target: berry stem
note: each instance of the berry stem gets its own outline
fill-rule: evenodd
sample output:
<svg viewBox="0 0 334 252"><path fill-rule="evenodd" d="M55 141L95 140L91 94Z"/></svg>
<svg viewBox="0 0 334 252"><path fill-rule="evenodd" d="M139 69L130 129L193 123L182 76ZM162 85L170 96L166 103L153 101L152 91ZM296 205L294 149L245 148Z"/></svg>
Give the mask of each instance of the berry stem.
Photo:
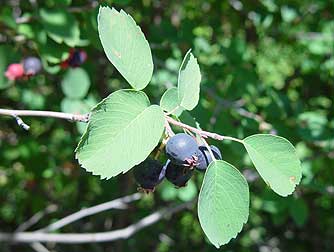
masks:
<svg viewBox="0 0 334 252"><path fill-rule="evenodd" d="M210 155L213 161L216 161L216 159L210 147L205 139L201 136L201 139L204 144L209 152Z"/></svg>
<svg viewBox="0 0 334 252"><path fill-rule="evenodd" d="M175 134L171 128L167 119L165 121L165 127L167 135L170 137L174 136Z"/></svg>
<svg viewBox="0 0 334 252"><path fill-rule="evenodd" d="M198 129L183 123L176 120L167 115L165 115L166 120L171 124L175 125L180 127L191 131L203 137L204 138L210 137L211 138L222 141L225 140L231 140L243 144L243 140L238 139L233 137L220 135L216 133L206 131Z"/></svg>

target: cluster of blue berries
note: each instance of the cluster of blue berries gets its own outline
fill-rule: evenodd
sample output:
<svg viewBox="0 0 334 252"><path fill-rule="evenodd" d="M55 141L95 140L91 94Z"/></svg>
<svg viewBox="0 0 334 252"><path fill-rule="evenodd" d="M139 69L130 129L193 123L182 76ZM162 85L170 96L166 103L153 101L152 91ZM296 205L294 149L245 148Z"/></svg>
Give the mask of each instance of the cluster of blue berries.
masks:
<svg viewBox="0 0 334 252"><path fill-rule="evenodd" d="M199 171L204 172L212 160L210 153L206 146L202 145L199 146L193 137L184 133L179 133L170 138L167 143L165 148L168 159L165 165L163 165L158 161L149 158L134 168L134 173L135 179L141 190L148 192L154 191L155 187L165 178L177 187L184 187L193 175L195 169ZM211 151L216 159L223 159L220 150L215 146L211 145L210 147Z"/></svg>

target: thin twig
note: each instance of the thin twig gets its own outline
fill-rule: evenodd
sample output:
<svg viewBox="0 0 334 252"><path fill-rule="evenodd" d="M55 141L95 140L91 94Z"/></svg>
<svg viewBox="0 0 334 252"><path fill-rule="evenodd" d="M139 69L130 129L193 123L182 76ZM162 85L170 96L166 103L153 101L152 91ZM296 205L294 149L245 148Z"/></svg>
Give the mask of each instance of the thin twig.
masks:
<svg viewBox="0 0 334 252"><path fill-rule="evenodd" d="M51 232L59 229L67 225L85 217L93 215L101 212L104 211L112 209L124 209L128 206L126 204L140 199L143 196L139 193L135 193L135 194L130 195L120 198L104 203L91 207L84 209L81 210L68 216L61 219L45 227L36 231L37 232Z"/></svg>
<svg viewBox="0 0 334 252"><path fill-rule="evenodd" d="M165 126L166 132L169 137L171 137L175 135L169 124L169 123L166 118L165 122Z"/></svg>
<svg viewBox="0 0 334 252"><path fill-rule="evenodd" d="M30 218L19 226L15 231L16 232L22 232L29 229L29 228L37 223L46 215L54 212L57 211L58 207L56 205L52 204L53 205L50 205L43 210L36 213Z"/></svg>
<svg viewBox="0 0 334 252"><path fill-rule="evenodd" d="M30 244L31 248L32 248L37 252L50 252L44 245L39 242L32 242L34 243Z"/></svg>
<svg viewBox="0 0 334 252"><path fill-rule="evenodd" d="M207 149L213 161L216 161L216 159L211 149L206 140L202 137L201 138L202 142L203 142Z"/></svg>
<svg viewBox="0 0 334 252"><path fill-rule="evenodd" d="M30 126L25 123L24 122L20 117L14 114L11 116L13 116L19 126L23 128L24 130L28 131L30 128Z"/></svg>
<svg viewBox="0 0 334 252"><path fill-rule="evenodd" d="M170 117L165 115L165 117L168 122L172 124L180 127L191 131L205 138L208 137L218 140L222 141L223 140L230 140L238 142L242 144L243 144L243 141L239 139L233 137L220 135L219 134L206 131L195 128L183 123L176 120Z"/></svg>
<svg viewBox="0 0 334 252"><path fill-rule="evenodd" d="M26 110L18 110L0 109L0 115L4 115L13 116L13 115L20 116L28 116L47 117L63 119L72 120L70 121L88 122L90 114L75 114L59 112L48 111ZM166 124L165 122L165 127L169 136L174 134L169 125L169 123L183 128L193 132L205 138L208 137L218 140L225 140L223 139L235 141L243 144L243 141L239 139L233 137L220 135L219 134L206 131L195 128L181 122L180 122L165 114Z"/></svg>
<svg viewBox="0 0 334 252"><path fill-rule="evenodd" d="M191 207L195 203L191 201L179 205L166 208L155 212L149 215L137 222L125 228L107 232L87 233L82 234L76 233L56 234L52 234L40 232L31 232L9 233L0 233L0 241L5 242L17 242L21 243L44 242L66 243L69 244L90 243L109 242L123 239L127 239L139 231L149 226L154 224L164 218L172 215L178 212Z"/></svg>
<svg viewBox="0 0 334 252"><path fill-rule="evenodd" d="M14 116L22 116L43 117L48 117L62 119L71 120L69 121L88 122L89 120L89 114L75 114L59 112L48 111L28 110L18 110L4 109L0 109L0 115Z"/></svg>

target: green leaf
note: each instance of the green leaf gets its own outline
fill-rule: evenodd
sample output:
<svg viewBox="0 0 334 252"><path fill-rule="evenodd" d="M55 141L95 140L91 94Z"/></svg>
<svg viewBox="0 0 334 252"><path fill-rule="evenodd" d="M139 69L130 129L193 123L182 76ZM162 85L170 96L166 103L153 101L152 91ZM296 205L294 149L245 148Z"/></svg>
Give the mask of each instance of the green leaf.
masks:
<svg viewBox="0 0 334 252"><path fill-rule="evenodd" d="M110 61L135 90L140 90L145 88L151 79L153 71L153 62L150 47L141 30L136 24L132 17L122 10L119 12L113 8L105 7L100 7L98 17L98 30L100 39L105 52Z"/></svg>
<svg viewBox="0 0 334 252"><path fill-rule="evenodd" d="M191 52L190 49L186 54L184 58L179 71L178 84L178 99L179 105L188 110L192 110L198 104L199 98L200 87L201 75L199 66L196 59Z"/></svg>
<svg viewBox="0 0 334 252"><path fill-rule="evenodd" d="M76 46L78 41L80 41L80 32L78 24L75 18L72 14L68 12L64 9L57 9L40 9L39 13L41 18L42 23L49 36L55 41L60 44L60 43L64 42L68 45L73 47Z"/></svg>
<svg viewBox="0 0 334 252"><path fill-rule="evenodd" d="M293 146L289 141L282 137L268 134L258 134L247 137L243 141L244 145L257 170L266 183L278 194L282 196L286 196L290 194L294 191L295 187L301 181L301 165Z"/></svg>
<svg viewBox="0 0 334 252"><path fill-rule="evenodd" d="M62 88L63 91L66 96L73 99L80 99L86 96L89 88L90 86L90 81L89 77L87 73L84 69L80 68L76 68L74 69L68 69L63 79L61 84Z"/></svg>
<svg viewBox="0 0 334 252"><path fill-rule="evenodd" d="M91 115L87 129L80 141L76 150L76 157L83 168L102 178L109 178L128 171L129 169L145 160L159 142L164 129L164 115L162 109L156 105L151 105L145 93L140 91L128 90L119 90L110 95L92 109Z"/></svg>
<svg viewBox="0 0 334 252"><path fill-rule="evenodd" d="M172 112L173 115L180 116L183 110L183 109L178 103L178 89L175 87L171 87L173 88L168 89L163 95L160 102L160 105L163 109L164 110L169 113Z"/></svg>
<svg viewBox="0 0 334 252"><path fill-rule="evenodd" d="M249 190L247 182L241 173L232 165L222 160L218 160L212 162L207 169L199 196L198 205L198 212L199 220L203 230L210 241L214 245L218 248L222 245L227 243L241 231L243 224L247 222L249 211Z"/></svg>

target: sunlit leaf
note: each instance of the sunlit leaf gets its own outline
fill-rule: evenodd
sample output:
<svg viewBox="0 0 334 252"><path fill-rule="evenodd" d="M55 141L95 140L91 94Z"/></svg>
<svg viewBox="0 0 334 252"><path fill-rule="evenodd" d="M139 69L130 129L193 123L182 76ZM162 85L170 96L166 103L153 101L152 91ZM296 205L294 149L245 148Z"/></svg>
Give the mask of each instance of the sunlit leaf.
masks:
<svg viewBox="0 0 334 252"><path fill-rule="evenodd" d="M249 190L247 182L243 176L235 167L224 161L219 160L211 163L207 169L199 196L198 205L198 214L200 223L203 230L210 241L214 245L218 248L222 245L226 244L240 232L243 226L247 221L249 213Z"/></svg>
<svg viewBox="0 0 334 252"><path fill-rule="evenodd" d="M178 89L175 87L171 87L173 88L168 89L163 95L160 102L160 106L167 112L172 114L178 116L182 113L183 109L178 103Z"/></svg>
<svg viewBox="0 0 334 252"><path fill-rule="evenodd" d="M153 64L151 52L149 45L144 35L141 30L136 24L132 17L122 10L119 12L113 8L105 7L100 7L98 18L98 29L101 42L107 56L110 61L129 83L134 89L139 90L144 89L151 79L153 71Z"/></svg>
<svg viewBox="0 0 334 252"><path fill-rule="evenodd" d="M190 49L185 56L182 63L179 71L178 84L178 101L179 105L188 110L192 110L198 104L199 98L200 87L201 75L199 66L196 59L191 52Z"/></svg>
<svg viewBox="0 0 334 252"><path fill-rule="evenodd" d="M147 158L159 141L162 135L164 127L164 115L162 110L159 106L150 104L146 94L140 91L128 90L120 90L111 94L96 106L92 111L88 126L76 150L76 157L83 168L102 178L109 178L124 173Z"/></svg>
<svg viewBox="0 0 334 252"><path fill-rule="evenodd" d="M291 143L283 137L267 134L257 134L248 137L243 140L246 149L258 172L271 189L281 196L286 196L292 193L301 179L301 165L296 153L295 149Z"/></svg>

